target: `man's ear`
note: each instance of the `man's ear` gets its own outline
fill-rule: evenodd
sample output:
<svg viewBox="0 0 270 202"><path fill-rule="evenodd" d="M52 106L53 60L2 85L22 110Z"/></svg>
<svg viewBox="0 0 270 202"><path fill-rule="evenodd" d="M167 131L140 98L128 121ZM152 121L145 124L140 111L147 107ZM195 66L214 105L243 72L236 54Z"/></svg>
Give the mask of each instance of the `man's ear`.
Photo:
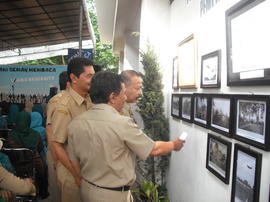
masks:
<svg viewBox="0 0 270 202"><path fill-rule="evenodd" d="M109 98L108 102L112 104L116 103L115 102L114 100L115 96L115 93L112 92L109 96L108 98Z"/></svg>
<svg viewBox="0 0 270 202"><path fill-rule="evenodd" d="M76 83L78 78L77 77L75 74L71 73L70 76L72 83Z"/></svg>

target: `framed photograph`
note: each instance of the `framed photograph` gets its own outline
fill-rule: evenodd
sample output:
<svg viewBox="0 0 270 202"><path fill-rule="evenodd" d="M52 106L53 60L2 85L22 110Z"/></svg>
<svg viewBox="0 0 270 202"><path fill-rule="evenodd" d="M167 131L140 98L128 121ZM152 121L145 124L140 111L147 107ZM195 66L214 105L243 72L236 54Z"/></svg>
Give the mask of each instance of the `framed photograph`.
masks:
<svg viewBox="0 0 270 202"><path fill-rule="evenodd" d="M235 116L234 130L233 132L234 138L254 146L265 150L269 150L269 100L270 96L258 95L240 95L235 97L234 110Z"/></svg>
<svg viewBox="0 0 270 202"><path fill-rule="evenodd" d="M181 116L180 118L185 121L188 122L192 123L193 113L193 98L192 94L180 94L181 96Z"/></svg>
<svg viewBox="0 0 270 202"><path fill-rule="evenodd" d="M180 88L196 88L196 83L197 63L197 54L195 40L193 35L191 35L179 43L178 50L178 54L179 74L179 80L178 78Z"/></svg>
<svg viewBox="0 0 270 202"><path fill-rule="evenodd" d="M221 57L221 50L217 50L215 51L210 53L206 55L202 56L201 61L201 88L219 88L220 86L220 75Z"/></svg>
<svg viewBox="0 0 270 202"><path fill-rule="evenodd" d="M172 74L173 72L172 79L172 88L175 89L179 88L178 75L179 74L178 67L178 57L175 57L173 60L173 67Z"/></svg>
<svg viewBox="0 0 270 202"><path fill-rule="evenodd" d="M269 39L270 31L269 26L265 26L270 18L270 2L265 0L242 0L226 11L226 15L227 55L227 64L228 68L227 73L227 85L231 86L250 85L270 85L270 58L268 53L270 45L270 37Z"/></svg>
<svg viewBox="0 0 270 202"><path fill-rule="evenodd" d="M232 128L232 124L233 122L231 117L233 117L232 113L233 107L232 109L233 104L232 100L232 96L227 94L211 94L210 99L210 121L209 125L210 129L214 131L229 137L231 137Z"/></svg>
<svg viewBox="0 0 270 202"><path fill-rule="evenodd" d="M206 168L210 171L221 180L225 183L229 185L230 173L231 152L231 143L209 133L208 132L207 152L206 164Z"/></svg>
<svg viewBox="0 0 270 202"><path fill-rule="evenodd" d="M194 100L194 117L193 122L197 125L207 128L208 128L208 123L209 109L208 96L205 94L199 94L195 93L193 98Z"/></svg>
<svg viewBox="0 0 270 202"><path fill-rule="evenodd" d="M172 94L171 103L171 116L175 117L176 118L180 118L180 111L181 113L180 108L181 102L180 98L180 94Z"/></svg>
<svg viewBox="0 0 270 202"><path fill-rule="evenodd" d="M260 188L261 168L262 156L261 154L244 147L238 144L235 144L234 155L233 175L232 184L232 189L231 202L247 202L245 201L254 202L259 202Z"/></svg>

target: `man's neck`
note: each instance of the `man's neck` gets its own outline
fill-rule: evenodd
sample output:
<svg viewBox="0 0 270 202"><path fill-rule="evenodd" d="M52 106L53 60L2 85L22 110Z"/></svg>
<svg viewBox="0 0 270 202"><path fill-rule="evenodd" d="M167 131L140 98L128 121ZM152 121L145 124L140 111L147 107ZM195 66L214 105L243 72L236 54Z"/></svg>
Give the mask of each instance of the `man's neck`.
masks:
<svg viewBox="0 0 270 202"><path fill-rule="evenodd" d="M84 98L86 98L87 94L87 93L78 88L76 87L78 86L72 85L71 84L71 88L81 96Z"/></svg>

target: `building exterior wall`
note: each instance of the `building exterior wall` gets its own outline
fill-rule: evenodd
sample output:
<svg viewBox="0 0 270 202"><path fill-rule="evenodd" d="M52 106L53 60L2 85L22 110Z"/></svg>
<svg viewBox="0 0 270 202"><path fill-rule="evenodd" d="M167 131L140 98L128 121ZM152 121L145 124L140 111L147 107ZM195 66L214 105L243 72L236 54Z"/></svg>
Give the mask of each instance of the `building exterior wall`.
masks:
<svg viewBox="0 0 270 202"><path fill-rule="evenodd" d="M170 123L170 138L172 139L179 136L182 131L187 131L189 134L185 146L180 153L173 152L171 157L170 166L167 175L167 185L169 196L172 202L229 202L231 197L231 192L233 168L233 157L234 147L232 147L230 181L229 185L225 184L206 169L207 135L210 130L172 118L170 112L171 93L191 93L195 92L206 93L232 93L247 94L251 93L258 94L270 94L269 87L254 87L250 86L246 87L227 87L226 52L226 40L225 11L239 1L237 0L220 0L207 12L200 16L200 3L205 1L195 0L184 1L182 0L174 0L170 6L169 1L143 0L141 10L140 43L140 49L144 51L148 40L157 53L163 76L165 103L165 111ZM177 54L177 45L190 34L194 34L197 43L198 59L197 57L198 69L197 79L198 89L185 89L173 91L172 86L172 60ZM199 87L200 77L200 61L201 56L221 48L221 88L213 89L202 89ZM253 147L251 149L257 151L263 155L262 164L260 194L260 202L267 202L269 197L270 171L270 153ZM238 143L245 144L233 139L221 136L233 144ZM139 70L143 72L141 64Z"/></svg>

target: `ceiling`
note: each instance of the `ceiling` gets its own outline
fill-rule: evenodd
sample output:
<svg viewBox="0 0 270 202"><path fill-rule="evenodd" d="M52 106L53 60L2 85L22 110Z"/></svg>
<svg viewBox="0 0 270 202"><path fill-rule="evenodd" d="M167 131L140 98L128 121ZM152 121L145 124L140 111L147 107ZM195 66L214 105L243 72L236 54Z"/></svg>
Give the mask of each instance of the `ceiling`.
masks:
<svg viewBox="0 0 270 202"><path fill-rule="evenodd" d="M83 3L83 17L82 40L87 40L92 39L94 45L94 38L91 23L87 11L85 0L11 0L0 0L0 51L9 50L17 48L35 47L39 46L52 45L70 42L79 41L79 28L80 8L80 4Z"/></svg>

